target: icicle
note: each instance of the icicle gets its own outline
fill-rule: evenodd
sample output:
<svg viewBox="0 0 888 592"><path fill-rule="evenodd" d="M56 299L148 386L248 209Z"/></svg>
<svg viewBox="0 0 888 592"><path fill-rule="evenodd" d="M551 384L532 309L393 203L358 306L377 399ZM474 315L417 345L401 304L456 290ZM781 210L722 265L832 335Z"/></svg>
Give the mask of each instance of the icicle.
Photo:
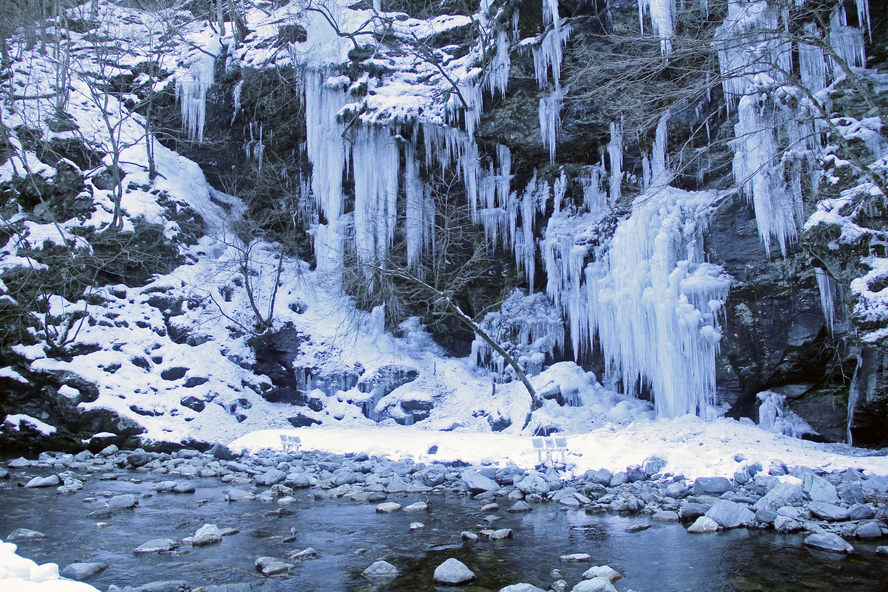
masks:
<svg viewBox="0 0 888 592"><path fill-rule="evenodd" d="M567 188L567 179L564 167L561 167L560 171L560 175L556 180L554 184L554 213L556 214L561 211L561 204Z"/></svg>
<svg viewBox="0 0 888 592"><path fill-rule="evenodd" d="M854 27L847 26L847 17L843 6L839 5L833 13L831 18L829 34L830 45L838 57L850 67L864 67L866 62L864 42L862 30ZM830 58L829 60L832 65L834 79L844 77L844 71L838 62Z"/></svg>
<svg viewBox="0 0 888 592"><path fill-rule="evenodd" d="M674 35L674 28L675 0L638 0L639 16L641 31L642 35L644 32L644 14L649 11L651 15L651 19L654 33L659 35L661 44L661 54L665 56L672 53L672 39Z"/></svg>
<svg viewBox="0 0 888 592"><path fill-rule="evenodd" d="M858 375L863 362L862 355L858 354L857 361L849 389L847 415L846 437L848 445L853 445L852 429L854 412L859 396L860 386L858 383Z"/></svg>
<svg viewBox="0 0 888 592"><path fill-rule="evenodd" d="M642 158L642 184L643 190L647 190L650 186L652 177L651 163L649 157L647 153L643 153Z"/></svg>
<svg viewBox="0 0 888 592"><path fill-rule="evenodd" d="M607 147L611 167L610 176L610 201L612 207L616 202L621 196L622 170L623 148L622 120L618 125L615 121L610 123L610 131L611 139Z"/></svg>
<svg viewBox="0 0 888 592"><path fill-rule="evenodd" d="M374 267L385 266L389 247L393 239L397 214L396 210L398 190L399 162L399 149L387 128L361 128L357 133L353 148L353 160L355 195L354 223L356 252L359 259L365 266L365 275L372 278Z"/></svg>
<svg viewBox="0 0 888 592"><path fill-rule="evenodd" d="M552 79L556 89L560 89L560 79L563 56L563 48L569 38L571 31L570 27L566 25L560 28L551 29L546 33L539 44L532 47L535 76L540 88L544 88L547 84L550 70Z"/></svg>
<svg viewBox="0 0 888 592"><path fill-rule="evenodd" d="M209 89L214 84L215 54L201 52L191 65L187 73L177 78L175 89L176 98L179 100L183 127L188 130L189 140L202 143L206 118L206 96Z"/></svg>
<svg viewBox="0 0 888 592"><path fill-rule="evenodd" d="M825 321L831 335L834 329L835 307L836 295L836 284L833 278L820 268L814 268L817 284L819 289L821 305Z"/></svg>
<svg viewBox="0 0 888 592"><path fill-rule="evenodd" d="M427 216L423 185L419 177L419 166L415 159L415 148L408 144L405 148L405 166L404 179L406 199L406 217L405 224L407 263L410 267L416 269L423 250L427 231L426 220Z"/></svg>
<svg viewBox="0 0 888 592"><path fill-rule="evenodd" d="M540 125L541 137L543 146L549 148L550 163L554 165L555 159L557 133L560 122L560 114L564 93L558 89L554 89L551 93L549 97L544 97L540 99L538 116Z"/></svg>
<svg viewBox="0 0 888 592"><path fill-rule="evenodd" d="M799 45L799 54L800 74L802 83L814 93L818 92L826 87L827 74L826 63L822 49L818 46L801 43ZM804 28L805 36L814 39L821 39L821 33L818 27L813 23L805 23Z"/></svg>
<svg viewBox="0 0 888 592"><path fill-rule="evenodd" d="M667 186L672 179L672 173L667 169L666 158L667 130L667 125L669 117L668 110L660 119L656 130L655 137L650 165L650 185L653 187Z"/></svg>
<svg viewBox="0 0 888 592"><path fill-rule="evenodd" d="M497 35L497 51L487 68L485 84L493 98L497 89L504 98L507 89L511 64L509 53L510 47L508 36L505 30L500 30Z"/></svg>
<svg viewBox="0 0 888 592"><path fill-rule="evenodd" d="M584 174L580 176L579 181L583 189L584 206L589 213L596 214L604 211L607 201L607 197L601 188L601 177L604 172L600 165L592 165L584 168Z"/></svg>
<svg viewBox="0 0 888 592"><path fill-rule="evenodd" d="M233 106L233 112L231 120L229 125L233 125L241 108L241 94L243 86L245 81L241 79L235 86L232 92Z"/></svg>

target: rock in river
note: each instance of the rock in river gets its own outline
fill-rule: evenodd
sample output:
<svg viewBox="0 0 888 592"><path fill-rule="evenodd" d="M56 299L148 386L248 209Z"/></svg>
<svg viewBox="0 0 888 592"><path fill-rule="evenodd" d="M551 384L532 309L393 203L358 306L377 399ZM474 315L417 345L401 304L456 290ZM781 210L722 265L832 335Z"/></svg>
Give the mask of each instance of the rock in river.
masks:
<svg viewBox="0 0 888 592"><path fill-rule="evenodd" d="M37 531L21 528L15 530L6 537L6 542L12 542L27 541L47 538L45 534Z"/></svg>
<svg viewBox="0 0 888 592"><path fill-rule="evenodd" d="M401 509L401 505L397 503L393 502L385 502L376 506L376 513L392 513L397 511Z"/></svg>
<svg viewBox="0 0 888 592"><path fill-rule="evenodd" d="M467 583L476 579L475 574L464 564L460 561L454 558L449 558L436 568L434 572L434 582L446 585L458 585Z"/></svg>
<svg viewBox="0 0 888 592"><path fill-rule="evenodd" d="M821 550L838 553L849 553L854 551L853 547L838 535L831 533L821 533L817 534L813 534L804 539L804 544L811 547Z"/></svg>
<svg viewBox="0 0 888 592"><path fill-rule="evenodd" d="M93 562L89 563L73 563L64 568L60 573L62 577L79 581L84 581L108 568L107 564L99 562Z"/></svg>
<svg viewBox="0 0 888 592"><path fill-rule="evenodd" d="M362 572L363 576L370 579L396 578L399 574L397 568L391 564L383 560L379 560L371 565Z"/></svg>
<svg viewBox="0 0 888 592"><path fill-rule="evenodd" d="M147 541L135 549L134 553L138 554L157 553L170 551L178 547L178 543L170 539L162 539L158 538Z"/></svg>

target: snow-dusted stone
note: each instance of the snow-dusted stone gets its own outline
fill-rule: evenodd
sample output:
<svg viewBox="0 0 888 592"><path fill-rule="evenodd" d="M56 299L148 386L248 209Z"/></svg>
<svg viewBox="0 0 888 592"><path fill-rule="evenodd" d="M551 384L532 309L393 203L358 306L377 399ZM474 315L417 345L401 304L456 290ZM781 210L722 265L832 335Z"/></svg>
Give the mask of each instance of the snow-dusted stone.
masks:
<svg viewBox="0 0 888 592"><path fill-rule="evenodd" d="M412 531L421 530L425 529L425 524L420 522L411 522L409 526L410 530Z"/></svg>
<svg viewBox="0 0 888 592"><path fill-rule="evenodd" d="M537 474L529 473L515 485L523 494L531 494L544 495L550 491L550 485L543 477Z"/></svg>
<svg viewBox="0 0 888 592"><path fill-rule="evenodd" d="M460 561L454 558L449 558L435 569L433 578L436 583L447 585L458 585L467 583L476 579L475 574L464 564Z"/></svg>
<svg viewBox="0 0 888 592"><path fill-rule="evenodd" d="M881 529L878 523L874 521L867 521L858 525L855 534L858 538L867 539L872 539L879 538L883 535Z"/></svg>
<svg viewBox="0 0 888 592"><path fill-rule="evenodd" d="M286 563L276 558L265 556L257 559L254 564L256 568L262 575L269 576L280 573L286 572L294 568L294 565Z"/></svg>
<svg viewBox="0 0 888 592"><path fill-rule="evenodd" d="M425 502L419 501L404 507L404 512L411 512L428 511L428 506Z"/></svg>
<svg viewBox="0 0 888 592"><path fill-rule="evenodd" d="M31 461L22 457L20 457L7 463L7 467L11 469L20 469L29 467L32 463Z"/></svg>
<svg viewBox="0 0 888 592"><path fill-rule="evenodd" d="M719 527L718 523L706 516L701 516L688 528L687 532L692 534L701 533L707 533L716 532Z"/></svg>
<svg viewBox="0 0 888 592"><path fill-rule="evenodd" d="M502 540L509 539L513 538L513 531L510 529L497 529L489 532L489 538L492 540Z"/></svg>
<svg viewBox="0 0 888 592"><path fill-rule="evenodd" d="M887 556L888 556L888 546L878 546L876 549L876 554Z"/></svg>
<svg viewBox="0 0 888 592"><path fill-rule="evenodd" d="M14 542L35 540L48 538L45 534L38 531L22 528L17 528L6 537L6 542Z"/></svg>
<svg viewBox="0 0 888 592"><path fill-rule="evenodd" d="M254 481L259 485L270 486L286 479L286 473L275 468L272 468L263 474L256 476Z"/></svg>
<svg viewBox="0 0 888 592"><path fill-rule="evenodd" d="M376 506L376 513L392 513L400 510L402 506L400 504L393 502L384 502Z"/></svg>
<svg viewBox="0 0 888 592"><path fill-rule="evenodd" d="M774 521L773 526L778 533L789 533L796 532L802 529L802 524L795 519L787 516L778 514Z"/></svg>
<svg viewBox="0 0 888 592"><path fill-rule="evenodd" d="M840 507L836 505L823 502L810 502L807 506L811 513L820 518L829 521L840 521L848 519L849 513L847 509Z"/></svg>
<svg viewBox="0 0 888 592"><path fill-rule="evenodd" d="M160 481L154 485L155 491L159 493L162 492L171 492L176 485L176 481Z"/></svg>
<svg viewBox="0 0 888 592"><path fill-rule="evenodd" d="M337 486L354 484L357 480L357 477L354 471L347 468L340 468L333 473L333 483Z"/></svg>
<svg viewBox="0 0 888 592"><path fill-rule="evenodd" d="M680 481L672 483L666 488L664 493L667 497L671 497L675 499L680 499L686 496L688 492L688 487L684 481Z"/></svg>
<svg viewBox="0 0 888 592"><path fill-rule="evenodd" d="M112 510L129 509L134 508L138 503L138 499L135 495L129 494L125 494L112 497L108 502L108 508Z"/></svg>
<svg viewBox="0 0 888 592"><path fill-rule="evenodd" d="M482 506L481 509L482 512L489 512L498 511L500 506L496 503L490 503Z"/></svg>
<svg viewBox="0 0 888 592"><path fill-rule="evenodd" d="M607 486L610 484L613 474L609 471L605 469L600 469L598 470L588 470L584 475L587 481Z"/></svg>
<svg viewBox="0 0 888 592"><path fill-rule="evenodd" d="M191 544L195 547L212 545L213 544L220 543L222 539L222 531L220 531L216 525L210 524L204 524L195 534L192 538Z"/></svg>
<svg viewBox="0 0 888 592"><path fill-rule="evenodd" d="M483 475L477 471L473 470L466 470L461 474L461 478L471 492L493 491L497 490L501 487L492 479Z"/></svg>
<svg viewBox="0 0 888 592"><path fill-rule="evenodd" d="M135 549L133 553L140 554L158 553L163 552L170 551L178 547L178 543L170 539L165 539L159 538L157 539L152 539L144 543Z"/></svg>
<svg viewBox="0 0 888 592"><path fill-rule="evenodd" d="M500 589L499 592L547 592L542 589L528 583L520 583L518 584L511 585Z"/></svg>
<svg viewBox="0 0 888 592"><path fill-rule="evenodd" d="M820 550L839 553L848 553L853 552L854 548L838 535L831 533L820 533L810 535L804 539L804 544Z"/></svg>
<svg viewBox="0 0 888 592"><path fill-rule="evenodd" d="M522 500L519 500L509 508L508 508L507 512L514 513L519 513L532 511L533 508L526 502Z"/></svg>
<svg viewBox="0 0 888 592"><path fill-rule="evenodd" d="M196 490L195 486L191 483L187 481L178 481L174 486L171 491L174 493L186 494L189 493L194 493Z"/></svg>
<svg viewBox="0 0 888 592"><path fill-rule="evenodd" d="M307 488L311 487L311 480L309 476L303 473L292 473L286 476L285 484L289 487L294 488Z"/></svg>
<svg viewBox="0 0 888 592"><path fill-rule="evenodd" d="M572 588L570 592L617 592L617 590L608 578L600 577L596 577L591 579L581 581Z"/></svg>
<svg viewBox="0 0 888 592"><path fill-rule="evenodd" d="M312 547L305 548L306 549L290 554L288 558L294 561L303 561L317 559L319 556L318 552Z"/></svg>
<svg viewBox="0 0 888 592"><path fill-rule="evenodd" d="M369 579L388 579L397 577L399 573L396 567L389 563L383 560L379 560L372 564L362 572L362 576Z"/></svg>
<svg viewBox="0 0 888 592"><path fill-rule="evenodd" d="M98 455L106 457L112 456L118 452L119 452L119 448L115 445L111 444L100 451Z"/></svg>
<svg viewBox="0 0 888 592"><path fill-rule="evenodd" d="M108 568L107 564L99 562L91 562L87 563L73 563L61 570L60 575L65 578L80 581L84 581Z"/></svg>
<svg viewBox="0 0 888 592"><path fill-rule="evenodd" d="M24 486L27 488L41 488L58 486L61 482L57 474L53 474L45 477L35 477L28 481L28 483Z"/></svg>
<svg viewBox="0 0 888 592"><path fill-rule="evenodd" d="M477 542L480 537L476 534L469 531L461 531L461 538L468 541L473 542Z"/></svg>
<svg viewBox="0 0 888 592"><path fill-rule="evenodd" d="M725 500L720 500L704 515L711 519L724 528L736 528L754 522L755 518L754 513L745 506L737 503Z"/></svg>
<svg viewBox="0 0 888 592"><path fill-rule="evenodd" d="M611 582L615 582L619 580L623 577L620 573L607 565L602 566L594 566L590 568L582 574L583 579L592 579L598 577L602 577L607 579Z"/></svg>
<svg viewBox="0 0 888 592"><path fill-rule="evenodd" d="M244 501L251 501L255 499L255 495L249 492L235 489L232 489L227 492L225 497L227 501L231 502Z"/></svg>
<svg viewBox="0 0 888 592"><path fill-rule="evenodd" d="M624 472L619 472L613 475L608 485L611 487L617 487L624 484L628 482L628 477L627 473L623 471Z"/></svg>
<svg viewBox="0 0 888 592"><path fill-rule="evenodd" d="M560 556L560 562L582 562L591 561L592 559L591 555L584 553L574 553Z"/></svg>
<svg viewBox="0 0 888 592"><path fill-rule="evenodd" d="M754 510L768 509L775 510L785 506L792 506L796 504L801 504L804 500L804 493L801 487L797 485L789 483L780 483L774 487L753 505Z"/></svg>
<svg viewBox="0 0 888 592"><path fill-rule="evenodd" d="M804 492L811 501L828 503L833 504L838 501L838 494L834 485L822 477L812 474L807 474L804 478L802 488Z"/></svg>
<svg viewBox="0 0 888 592"><path fill-rule="evenodd" d="M695 495L705 495L720 496L729 491L733 491L733 487L730 481L724 477L700 477L695 480L693 487Z"/></svg>

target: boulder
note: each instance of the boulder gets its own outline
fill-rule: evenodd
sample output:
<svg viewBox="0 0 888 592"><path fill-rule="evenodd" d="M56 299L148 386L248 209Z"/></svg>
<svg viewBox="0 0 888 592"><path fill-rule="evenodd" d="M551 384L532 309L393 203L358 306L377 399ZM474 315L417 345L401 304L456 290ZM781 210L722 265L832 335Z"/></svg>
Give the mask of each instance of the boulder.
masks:
<svg viewBox="0 0 888 592"><path fill-rule="evenodd" d="M867 521L858 525L855 534L858 538L867 539L873 539L882 537L882 531L878 522L872 521Z"/></svg>
<svg viewBox="0 0 888 592"><path fill-rule="evenodd" d="M713 506L709 504L691 503L687 503L680 508L680 517L682 521L686 522L695 520L699 517L704 515Z"/></svg>
<svg viewBox="0 0 888 592"><path fill-rule="evenodd" d="M471 492L478 493L476 492L493 491L498 490L500 487L494 480L474 470L466 470L461 474L461 478Z"/></svg>
<svg viewBox="0 0 888 592"><path fill-rule="evenodd" d="M700 477L695 480L693 487L695 495L703 495L720 496L726 492L734 490L730 480L724 477Z"/></svg>
<svg viewBox="0 0 888 592"><path fill-rule="evenodd" d="M118 495L111 498L108 502L108 509L113 510L130 509L135 507L138 503L138 499L135 495L129 494L122 495Z"/></svg>
<svg viewBox="0 0 888 592"><path fill-rule="evenodd" d="M500 589L499 592L546 592L545 590L537 587L533 585L526 583L520 583L518 584L511 585Z"/></svg>
<svg viewBox="0 0 888 592"><path fill-rule="evenodd" d="M195 534L192 538L192 546L197 547L210 545L220 543L222 539L222 531L220 531L216 525L210 524L204 524Z"/></svg>
<svg viewBox="0 0 888 592"><path fill-rule="evenodd" d="M833 504L838 501L838 494L835 486L824 478L813 474L806 474L803 481L802 489L811 501L822 502Z"/></svg>
<svg viewBox="0 0 888 592"><path fill-rule="evenodd" d="M780 483L771 489L760 499L753 505L753 509L757 511L762 509L777 510L782 507L800 504L804 501L804 493L802 488L797 485L789 483Z"/></svg>
<svg viewBox="0 0 888 592"><path fill-rule="evenodd" d="M178 543L170 539L165 539L160 538L147 541L135 549L133 553L141 554L157 553L171 551L178 547Z"/></svg>
<svg viewBox="0 0 888 592"><path fill-rule="evenodd" d="M522 500L519 500L509 508L508 508L507 512L512 513L519 513L532 511L533 508L526 502Z"/></svg>
<svg viewBox="0 0 888 592"><path fill-rule="evenodd" d="M591 561L592 557L586 553L575 553L571 554L563 555L559 558L561 562L582 562Z"/></svg>
<svg viewBox="0 0 888 592"><path fill-rule="evenodd" d="M57 474L53 474L45 477L35 477L29 480L25 487L28 488L41 488L58 486L61 482Z"/></svg>
<svg viewBox="0 0 888 592"><path fill-rule="evenodd" d="M597 470L588 470L584 475L585 479L590 482L606 486L610 484L613 474L609 471L605 469L601 469Z"/></svg>
<svg viewBox="0 0 888 592"><path fill-rule="evenodd" d="M399 573L396 567L389 563L383 560L378 560L372 564L362 572L362 576L369 579L388 579L397 577Z"/></svg>
<svg viewBox="0 0 888 592"><path fill-rule="evenodd" d="M286 473L275 468L272 468L266 472L255 477L255 481L258 485L269 486L273 485L282 481L287 477Z"/></svg>
<svg viewBox="0 0 888 592"><path fill-rule="evenodd" d="M617 592L617 590L607 578L601 577L594 577L594 578L582 581L575 585L571 590L571 592Z"/></svg>
<svg viewBox="0 0 888 592"><path fill-rule="evenodd" d="M838 535L831 533L817 533L809 536L804 539L804 544L820 550L838 553L848 553L853 552L854 548Z"/></svg>
<svg viewBox="0 0 888 592"><path fill-rule="evenodd" d="M735 528L754 522L755 516L753 512L745 506L737 503L725 500L720 500L708 511L706 512L705 516L711 519L724 528L728 529Z"/></svg>
<svg viewBox="0 0 888 592"><path fill-rule="evenodd" d="M531 494L544 495L550 491L549 483L542 476L532 473L527 475L516 484L516 486L520 491L526 495Z"/></svg>
<svg viewBox="0 0 888 592"><path fill-rule="evenodd" d="M257 571L263 574L261 575L268 576L286 572L294 568L294 565L286 563L279 559L266 556L257 559L254 564Z"/></svg>
<svg viewBox="0 0 888 592"><path fill-rule="evenodd" d="M6 542L16 542L43 539L48 538L45 534L40 532L23 528L18 528L9 534L6 539Z"/></svg>
<svg viewBox="0 0 888 592"><path fill-rule="evenodd" d="M436 568L433 576L435 583L447 585L461 585L472 581L476 579L475 574L464 564L460 561L454 558L449 558Z"/></svg>
<svg viewBox="0 0 888 592"><path fill-rule="evenodd" d="M701 533L707 533L716 532L719 527L718 523L706 516L701 516L688 528L687 532L692 534Z"/></svg>
<svg viewBox="0 0 888 592"><path fill-rule="evenodd" d="M669 510L660 510L656 512L651 516L652 520L668 522L679 522L679 516L677 512Z"/></svg>
<svg viewBox="0 0 888 592"><path fill-rule="evenodd" d="M138 450L131 453L127 456L127 463L131 466L135 468L143 466L147 464L151 461L151 457L145 452L141 450Z"/></svg>
<svg viewBox="0 0 888 592"><path fill-rule="evenodd" d="M393 502L384 502L376 506L376 513L392 513L397 511L401 509L401 505L397 503Z"/></svg>
<svg viewBox="0 0 888 592"><path fill-rule="evenodd" d="M833 504L822 502L810 502L807 506L811 513L824 520L831 521L838 521L847 520L849 516L849 511L846 509Z"/></svg>
<svg viewBox="0 0 888 592"><path fill-rule="evenodd" d="M84 581L101 572L108 568L107 564L99 562L90 562L88 563L73 563L64 568L60 573L61 577L79 581Z"/></svg>
<svg viewBox="0 0 888 592"><path fill-rule="evenodd" d="M612 582L615 582L622 578L622 575L608 565L596 566L590 568L582 574L583 579L592 579L596 577L603 577Z"/></svg>

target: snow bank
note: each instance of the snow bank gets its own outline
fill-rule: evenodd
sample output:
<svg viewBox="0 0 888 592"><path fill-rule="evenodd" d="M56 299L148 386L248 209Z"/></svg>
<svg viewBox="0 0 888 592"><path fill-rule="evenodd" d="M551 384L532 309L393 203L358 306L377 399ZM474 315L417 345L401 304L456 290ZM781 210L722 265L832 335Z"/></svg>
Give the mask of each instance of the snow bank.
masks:
<svg viewBox="0 0 888 592"><path fill-rule="evenodd" d="M32 560L21 557L16 554L17 545L0 541L0 588L5 592L97 592L97 588L87 584L60 578L57 563L48 563L39 566Z"/></svg>

